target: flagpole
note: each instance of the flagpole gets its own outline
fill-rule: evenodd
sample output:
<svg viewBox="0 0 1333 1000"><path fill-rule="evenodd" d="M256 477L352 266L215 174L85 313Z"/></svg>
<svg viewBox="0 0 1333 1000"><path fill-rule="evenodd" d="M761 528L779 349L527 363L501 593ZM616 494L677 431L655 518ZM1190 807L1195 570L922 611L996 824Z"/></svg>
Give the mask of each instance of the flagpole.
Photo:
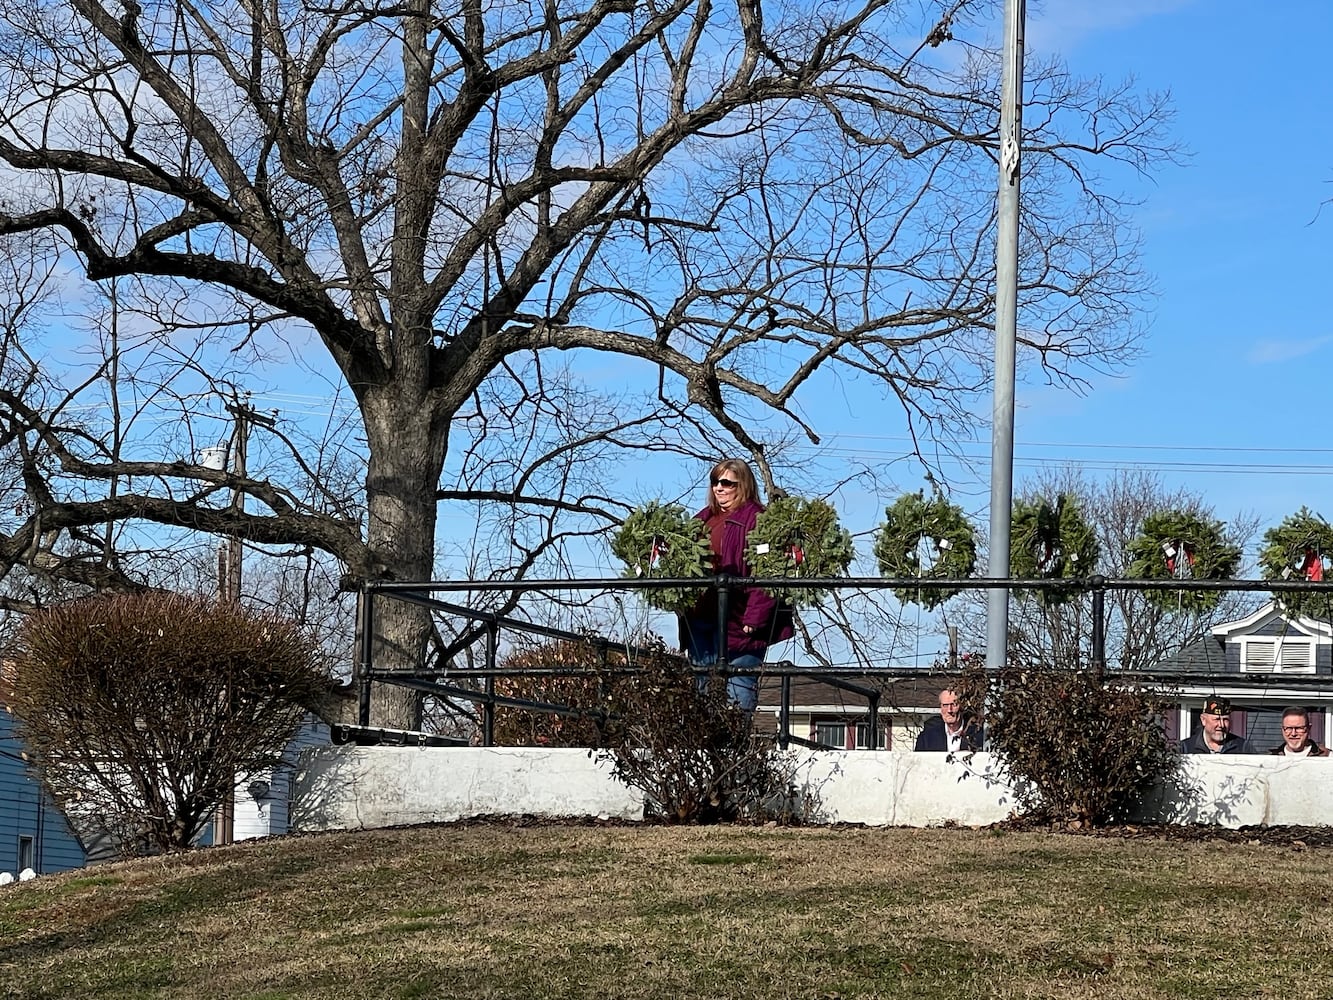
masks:
<svg viewBox="0 0 1333 1000"><path fill-rule="evenodd" d="M1010 533L1012 507L1015 370L1021 152L1025 0L1005 0L999 144L999 177L997 215L996 295L989 549L987 576L998 580L1009 577ZM997 587L988 591L986 667L1001 668L1007 659L1008 591Z"/></svg>

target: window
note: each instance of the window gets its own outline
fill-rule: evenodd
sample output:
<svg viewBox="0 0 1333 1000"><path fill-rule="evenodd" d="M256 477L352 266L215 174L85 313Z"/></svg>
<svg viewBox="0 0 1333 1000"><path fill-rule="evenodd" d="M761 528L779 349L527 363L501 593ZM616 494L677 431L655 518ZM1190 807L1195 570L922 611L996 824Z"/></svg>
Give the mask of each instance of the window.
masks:
<svg viewBox="0 0 1333 1000"><path fill-rule="evenodd" d="M1310 638L1303 636L1294 638L1278 637L1252 638L1241 641L1241 667L1244 672L1269 673L1281 672L1294 673L1313 673L1315 668L1315 644Z"/></svg>
<svg viewBox="0 0 1333 1000"><path fill-rule="evenodd" d="M18 850L17 867L20 872L29 868L36 869L35 859L34 840L32 836L19 836L18 841Z"/></svg>
<svg viewBox="0 0 1333 1000"><path fill-rule="evenodd" d="M847 748L847 739L846 724L842 722L815 722L815 741L819 745L842 749Z"/></svg>
<svg viewBox="0 0 1333 1000"><path fill-rule="evenodd" d="M869 749L869 722L857 723L856 730L856 749ZM877 743L879 749L888 749L888 719L879 718L877 728Z"/></svg>

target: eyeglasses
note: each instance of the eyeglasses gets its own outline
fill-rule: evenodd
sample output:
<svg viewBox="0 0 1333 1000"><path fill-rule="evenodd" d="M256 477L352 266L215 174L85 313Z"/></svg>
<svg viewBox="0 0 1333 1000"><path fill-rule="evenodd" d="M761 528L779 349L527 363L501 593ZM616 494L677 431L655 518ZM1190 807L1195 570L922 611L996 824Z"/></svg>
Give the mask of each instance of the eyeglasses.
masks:
<svg viewBox="0 0 1333 1000"><path fill-rule="evenodd" d="M711 486L719 486L728 489L736 488L739 484L736 480L729 479L722 477L715 477L710 479Z"/></svg>
<svg viewBox="0 0 1333 1000"><path fill-rule="evenodd" d="M1307 731L1310 727L1306 725L1300 726L1285 726L1281 728L1284 733L1299 733Z"/></svg>

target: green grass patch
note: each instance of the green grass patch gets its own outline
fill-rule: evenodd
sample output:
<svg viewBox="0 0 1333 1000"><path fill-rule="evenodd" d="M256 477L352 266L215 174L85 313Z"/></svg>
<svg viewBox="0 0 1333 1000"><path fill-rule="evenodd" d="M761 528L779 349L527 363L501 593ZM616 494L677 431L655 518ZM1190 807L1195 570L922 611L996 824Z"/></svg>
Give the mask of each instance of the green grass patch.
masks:
<svg viewBox="0 0 1333 1000"><path fill-rule="evenodd" d="M443 827L284 839L45 877L0 893L0 996L309 1000L431 997L558 1000L605 997L629 1000L873 1000L999 1000L1213 1000L1217 997L1326 1000L1333 977L1333 925L1326 917L1326 852L1214 843L1106 840L1047 833L934 830L697 828Z"/></svg>

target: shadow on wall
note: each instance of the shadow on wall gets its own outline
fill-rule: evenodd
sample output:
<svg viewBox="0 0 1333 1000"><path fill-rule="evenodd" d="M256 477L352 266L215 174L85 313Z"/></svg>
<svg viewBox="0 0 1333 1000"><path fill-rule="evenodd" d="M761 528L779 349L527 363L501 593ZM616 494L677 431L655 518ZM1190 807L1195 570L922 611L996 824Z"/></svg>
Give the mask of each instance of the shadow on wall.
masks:
<svg viewBox="0 0 1333 1000"><path fill-rule="evenodd" d="M289 828L292 833L342 828L346 826L346 810L342 803L360 801L358 769L347 765L346 752L341 747L326 746L307 748L301 752L291 778L291 795L289 807Z"/></svg>
<svg viewBox="0 0 1333 1000"><path fill-rule="evenodd" d="M1243 762L1222 760L1205 763L1189 763L1174 780L1157 788L1147 796L1135 818L1142 821L1182 825L1203 824L1233 829L1270 822L1270 778L1266 770L1247 767ZM1333 824L1333 815L1326 820Z"/></svg>

